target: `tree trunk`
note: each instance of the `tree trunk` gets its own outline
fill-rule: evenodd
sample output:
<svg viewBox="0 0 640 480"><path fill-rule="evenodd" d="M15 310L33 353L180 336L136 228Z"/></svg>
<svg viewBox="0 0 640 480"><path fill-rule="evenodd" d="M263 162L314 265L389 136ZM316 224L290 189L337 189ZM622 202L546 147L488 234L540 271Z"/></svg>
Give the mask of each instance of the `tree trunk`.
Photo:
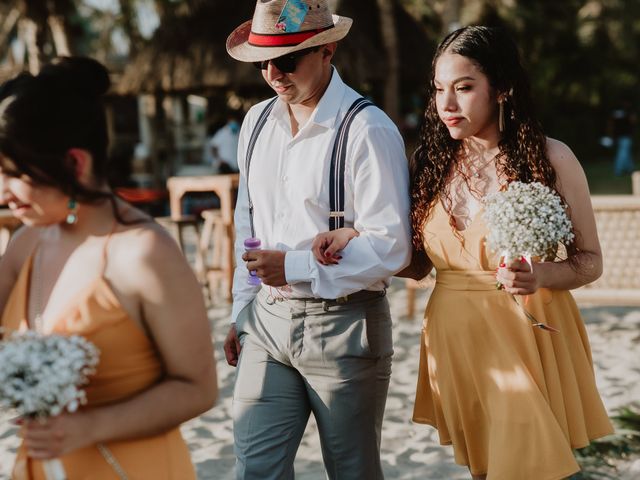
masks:
<svg viewBox="0 0 640 480"><path fill-rule="evenodd" d="M394 122L398 123L400 115L399 112L399 73L398 42L394 12L395 1L385 0L376 0L378 6L380 17L380 25L383 44L387 61L388 71L384 88L384 102L383 107L385 111Z"/></svg>
<svg viewBox="0 0 640 480"><path fill-rule="evenodd" d="M461 27L461 13L463 2L463 0L448 0L445 5L445 8L442 16L443 34L445 35Z"/></svg>
<svg viewBox="0 0 640 480"><path fill-rule="evenodd" d="M12 8L9 12L2 23L0 27L0 60L5 56L5 52L9 49L9 38L20 17L20 12L18 8Z"/></svg>
<svg viewBox="0 0 640 480"><path fill-rule="evenodd" d="M139 50L143 40L138 27L137 16L135 9L135 0L119 0L123 28L129 40L129 57L132 58L136 55Z"/></svg>
<svg viewBox="0 0 640 480"><path fill-rule="evenodd" d="M68 40L64 24L64 18L57 15L52 15L48 17L48 22L52 35L55 51L58 56L70 56L71 54Z"/></svg>
<svg viewBox="0 0 640 480"><path fill-rule="evenodd" d="M24 18L19 21L18 27L20 36L25 45L28 59L29 72L35 76L40 71L40 51L37 40L38 32L37 24L32 19Z"/></svg>

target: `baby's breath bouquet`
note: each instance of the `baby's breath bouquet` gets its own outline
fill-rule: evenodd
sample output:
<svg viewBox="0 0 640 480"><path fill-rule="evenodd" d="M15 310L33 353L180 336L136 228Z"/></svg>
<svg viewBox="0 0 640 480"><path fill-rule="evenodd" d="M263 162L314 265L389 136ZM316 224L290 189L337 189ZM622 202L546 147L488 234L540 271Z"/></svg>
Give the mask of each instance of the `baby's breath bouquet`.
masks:
<svg viewBox="0 0 640 480"><path fill-rule="evenodd" d="M559 243L567 243L572 241L574 237L571 223L566 213L565 206L559 196L548 187L538 182L528 183L512 182L506 190L491 194L485 197L484 212L484 219L489 229L487 245L492 251L500 253L507 260L522 257L530 261L531 257L547 257L555 251Z"/></svg>
<svg viewBox="0 0 640 480"><path fill-rule="evenodd" d="M61 414L63 411L74 412L86 401L85 393L80 387L87 383L89 375L93 374L98 363L99 352L93 344L80 336L45 335L32 331L9 334L7 338L0 342L0 408L12 410L23 417L40 419ZM48 478L57 480L67 478L60 460L54 459L43 463Z"/></svg>
<svg viewBox="0 0 640 480"><path fill-rule="evenodd" d="M546 186L538 182L527 183L511 182L506 190L487 195L484 200L484 218L489 230L487 237L487 247L504 258L503 263L508 264L512 259L521 258L533 268L532 256L546 258L556 253L559 243L570 243L574 238L571 222L566 214L566 207L558 194ZM535 320L526 310L525 313L535 326L549 331L554 329Z"/></svg>

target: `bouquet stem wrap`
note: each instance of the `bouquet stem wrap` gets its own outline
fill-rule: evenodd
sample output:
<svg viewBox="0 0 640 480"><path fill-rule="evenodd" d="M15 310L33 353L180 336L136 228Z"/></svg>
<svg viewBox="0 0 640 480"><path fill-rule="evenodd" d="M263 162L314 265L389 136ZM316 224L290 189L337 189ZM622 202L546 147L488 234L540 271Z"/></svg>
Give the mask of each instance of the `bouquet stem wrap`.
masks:
<svg viewBox="0 0 640 480"><path fill-rule="evenodd" d="M68 480L67 476L62 463L59 459L51 459L43 461L43 467L45 474L46 480Z"/></svg>

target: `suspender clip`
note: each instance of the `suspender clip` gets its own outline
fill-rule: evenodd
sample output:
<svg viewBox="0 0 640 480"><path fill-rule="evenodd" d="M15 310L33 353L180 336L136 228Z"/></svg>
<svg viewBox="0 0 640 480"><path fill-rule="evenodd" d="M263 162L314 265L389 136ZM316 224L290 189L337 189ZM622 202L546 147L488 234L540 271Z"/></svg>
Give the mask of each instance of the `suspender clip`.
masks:
<svg viewBox="0 0 640 480"><path fill-rule="evenodd" d="M331 211L329 215L329 217L334 218L341 218L345 216L345 215L344 211Z"/></svg>

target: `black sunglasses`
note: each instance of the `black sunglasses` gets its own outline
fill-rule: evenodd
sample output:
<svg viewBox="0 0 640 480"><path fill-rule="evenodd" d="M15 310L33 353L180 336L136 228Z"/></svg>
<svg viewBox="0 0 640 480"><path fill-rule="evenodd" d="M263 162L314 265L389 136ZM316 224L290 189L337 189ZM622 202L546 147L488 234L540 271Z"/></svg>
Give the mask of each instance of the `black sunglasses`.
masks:
<svg viewBox="0 0 640 480"><path fill-rule="evenodd" d="M253 65L258 69L265 71L268 67L270 61L276 68L283 73L292 73L296 70L298 61L307 54L317 51L320 47L312 47L298 51L272 59L257 62L253 62Z"/></svg>

